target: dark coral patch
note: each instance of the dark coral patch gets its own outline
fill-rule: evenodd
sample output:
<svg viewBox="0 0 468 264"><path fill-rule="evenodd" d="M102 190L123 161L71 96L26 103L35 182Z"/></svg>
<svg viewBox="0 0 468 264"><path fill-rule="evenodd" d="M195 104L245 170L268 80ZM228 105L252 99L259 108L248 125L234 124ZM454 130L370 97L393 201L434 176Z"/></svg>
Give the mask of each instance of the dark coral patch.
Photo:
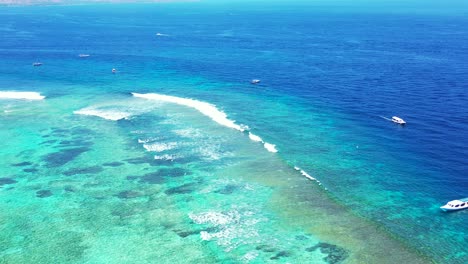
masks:
<svg viewBox="0 0 468 264"><path fill-rule="evenodd" d="M17 182L17 181L11 178L4 177L6 178L0 178L0 187L7 184L13 184Z"/></svg>
<svg viewBox="0 0 468 264"><path fill-rule="evenodd" d="M24 172L33 173L37 172L38 170L39 169L31 168L26 168L28 169L23 169Z"/></svg>
<svg viewBox="0 0 468 264"><path fill-rule="evenodd" d="M75 192L77 191L76 187L69 185L68 185L64 187L64 190L67 192Z"/></svg>
<svg viewBox="0 0 468 264"><path fill-rule="evenodd" d="M124 165L124 163L120 162L110 162L108 163L104 163L101 165L111 167L116 167Z"/></svg>
<svg viewBox="0 0 468 264"><path fill-rule="evenodd" d="M297 240L303 241L309 239L306 235L298 235L295 237L296 239Z"/></svg>
<svg viewBox="0 0 468 264"><path fill-rule="evenodd" d="M127 176L126 179L130 181L135 180L140 178L140 176Z"/></svg>
<svg viewBox="0 0 468 264"><path fill-rule="evenodd" d="M13 164L11 165L17 167L28 166L33 165L33 163L29 162L22 162Z"/></svg>
<svg viewBox="0 0 468 264"><path fill-rule="evenodd" d="M199 233L203 231L210 232L215 232L219 230L217 227L210 227L210 228L198 230L191 230L185 231L177 230L173 231L182 238L184 238L188 236L195 235L201 234Z"/></svg>
<svg viewBox="0 0 468 264"><path fill-rule="evenodd" d="M122 199L128 199L135 198L139 197L143 195L141 192L129 190L128 191L124 191L117 194L117 198L118 197Z"/></svg>
<svg viewBox="0 0 468 264"><path fill-rule="evenodd" d="M47 167L58 167L63 165L73 160L81 154L90 150L89 148L85 147L82 147L78 148L64 149L58 152L48 154L43 158L46 163L47 163Z"/></svg>
<svg viewBox="0 0 468 264"><path fill-rule="evenodd" d="M49 145L57 142L57 140L49 140L45 141L43 141L43 142L39 144L41 145Z"/></svg>
<svg viewBox="0 0 468 264"><path fill-rule="evenodd" d="M73 168L68 170L63 173L64 175L69 176L80 174L95 174L103 171L103 168L99 166L94 166L90 167L78 168Z"/></svg>
<svg viewBox="0 0 468 264"><path fill-rule="evenodd" d="M256 247L256 250L260 250L264 252L272 252L276 251L276 249L267 245L260 245Z"/></svg>
<svg viewBox="0 0 468 264"><path fill-rule="evenodd" d="M321 242L314 246L306 249L306 251L311 252L316 251L314 250L320 249L321 253L326 254L328 255L324 259L327 263L334 264L338 264L343 262L349 255L348 251L343 248L336 245Z"/></svg>
<svg viewBox="0 0 468 264"><path fill-rule="evenodd" d="M279 252L274 256L269 259L273 260L277 260L284 257L287 257L292 256L290 255L292 254L287 251L281 251Z"/></svg>
<svg viewBox="0 0 468 264"><path fill-rule="evenodd" d="M142 157L138 157L140 158L133 158L123 160L131 164L141 164L148 163L150 160L148 158Z"/></svg>
<svg viewBox="0 0 468 264"><path fill-rule="evenodd" d="M190 174L190 172L184 169L180 168L163 168L165 169L161 169L157 172L159 173L163 176L170 177L177 177L184 176Z"/></svg>
<svg viewBox="0 0 468 264"><path fill-rule="evenodd" d="M171 188L165 191L165 192L167 195L180 194L184 194L193 192L195 191L194 186L196 185L192 183L188 183L180 186Z"/></svg>
<svg viewBox="0 0 468 264"><path fill-rule="evenodd" d="M140 182L142 182L152 184L159 184L164 182L164 177L158 172L151 172L153 173L148 173L141 177L140 178ZM126 178L129 179L130 176Z"/></svg>
<svg viewBox="0 0 468 264"><path fill-rule="evenodd" d="M36 192L36 197L43 198L49 197L53 195L53 193L49 190L40 190Z"/></svg>
<svg viewBox="0 0 468 264"><path fill-rule="evenodd" d="M76 128L72 130L71 134L74 135L89 135L94 133L93 130L88 129L84 128Z"/></svg>
<svg viewBox="0 0 468 264"><path fill-rule="evenodd" d="M229 184L224 187L220 189L215 191L215 193L226 194L231 194L240 188L239 187L239 186L231 184Z"/></svg>

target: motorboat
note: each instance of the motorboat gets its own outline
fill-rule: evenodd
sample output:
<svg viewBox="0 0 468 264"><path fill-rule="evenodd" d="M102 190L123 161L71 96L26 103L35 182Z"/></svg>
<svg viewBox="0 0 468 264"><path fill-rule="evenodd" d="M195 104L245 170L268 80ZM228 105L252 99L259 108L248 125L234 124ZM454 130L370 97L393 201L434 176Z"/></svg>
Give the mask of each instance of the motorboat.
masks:
<svg viewBox="0 0 468 264"><path fill-rule="evenodd" d="M36 67L39 66L40 66L44 63L38 62L34 62L32 65Z"/></svg>
<svg viewBox="0 0 468 264"><path fill-rule="evenodd" d="M79 54L78 56L81 58L85 58L91 56L88 54Z"/></svg>
<svg viewBox="0 0 468 264"><path fill-rule="evenodd" d="M114 68L112 70L113 75L114 74L118 71Z"/></svg>
<svg viewBox="0 0 468 264"><path fill-rule="evenodd" d="M402 125L405 125L406 123L403 119L396 116L393 116L391 120L392 120L392 122Z"/></svg>
<svg viewBox="0 0 468 264"><path fill-rule="evenodd" d="M260 80L258 79L255 79L251 80L252 85L253 84L257 84L260 83Z"/></svg>
<svg viewBox="0 0 468 264"><path fill-rule="evenodd" d="M462 199L449 201L446 205L440 207L441 210L446 211L453 211L460 210L468 208L468 198L464 198Z"/></svg>

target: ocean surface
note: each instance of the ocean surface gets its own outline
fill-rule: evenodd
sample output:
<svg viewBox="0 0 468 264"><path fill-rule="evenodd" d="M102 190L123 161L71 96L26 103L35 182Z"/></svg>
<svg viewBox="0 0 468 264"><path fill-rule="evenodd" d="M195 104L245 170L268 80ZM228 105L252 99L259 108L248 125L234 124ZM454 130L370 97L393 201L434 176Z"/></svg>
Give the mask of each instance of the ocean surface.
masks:
<svg viewBox="0 0 468 264"><path fill-rule="evenodd" d="M460 10L425 9L367 8L364 3L344 8L322 4L210 3L197 2L167 4L0 7L0 263L432 263L468 263L468 211L445 213L438 208L449 200L468 197L468 15ZM407 120L407 126L396 125L387 119L395 115ZM249 83L253 78L262 80L256 85Z"/></svg>

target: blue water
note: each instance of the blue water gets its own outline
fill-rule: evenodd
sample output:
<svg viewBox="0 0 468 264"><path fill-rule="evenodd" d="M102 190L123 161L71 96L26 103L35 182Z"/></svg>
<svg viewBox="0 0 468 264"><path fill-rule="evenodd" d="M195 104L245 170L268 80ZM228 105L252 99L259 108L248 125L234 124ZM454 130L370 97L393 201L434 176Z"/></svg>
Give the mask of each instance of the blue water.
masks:
<svg viewBox="0 0 468 264"><path fill-rule="evenodd" d="M180 235L182 229L195 224L208 225L207 229L194 229L214 244L191 235L189 243L171 239L165 232L143 233L148 247L165 245L168 252L181 245L192 245L181 256L191 256L193 261L216 262L266 261L301 262L307 257L331 263L347 262L362 263L367 257L384 258L386 252L376 252L374 246L369 245L369 253L352 244L396 243L395 249L404 248L440 263L467 263L465 224L468 212L442 213L438 207L451 199L467 197L468 149L468 87L464 79L468 72L468 19L463 9L387 7L361 4L340 9L319 4L231 4L187 3L156 5L100 5L78 6L0 7L0 91L38 91L47 98L40 102L0 100L4 160L10 161L1 164L4 179L14 179L17 183L0 182L1 201L27 201L44 211L43 216L58 203L65 207L70 192L43 206L25 193L49 186L59 186L67 175L96 174L96 178L79 187L67 182L93 199L84 215L93 215L90 211L123 206L111 198L101 207L97 201L106 197L104 190L126 186L126 177L157 168L172 167L163 162L146 167L128 157L139 158L146 153L138 141L155 142L160 161L169 156L182 161L175 167L191 171L166 182L148 186L160 180L146 176L137 182L130 180L134 192L120 192L120 196L151 200L167 200L166 212L175 220L166 224L160 215L152 219L153 212L139 220L123 217L127 212L111 213L129 221L124 226L169 227ZM246 125L266 142L276 145L278 153L271 153L252 143L245 134L225 128L179 106L142 102L130 96L131 92L164 94L212 103L237 123ZM22 241L28 234L20 224L14 228L15 205L7 216L0 218L0 228L18 236L4 237L0 255L7 263L22 262L15 254L22 251L26 261L40 255L40 245ZM118 236L104 235L93 242L107 244L102 254L83 236L83 253L65 252L69 259L102 262L120 249L103 241ZM95 120L72 112L90 107L132 112L132 118L126 121ZM63 164L48 153L58 146L44 142L51 137L58 142L80 140L87 144L63 155L78 155L71 162ZM336 245L335 251L308 247L304 256L298 253L303 239ZM332 229L338 220L332 215L355 218L336 233L312 224L319 220ZM272 245L253 245L252 233L266 241L281 237L276 247L291 245L287 250L269 250ZM162 256L132 249L127 254L134 262L145 262ZM41 181L17 164L30 161L46 180ZM83 224L65 228L46 218L45 223L69 232L93 228ZM126 232L130 244L136 244L141 230L129 228ZM321 182L307 181L293 169L295 165ZM405 118L407 126L399 126L385 119L395 115ZM146 207L135 202L125 205L133 212L146 212ZM114 169L99 165L116 161L126 163ZM323 199L333 205L327 210L314 202ZM366 223L361 233L351 227L357 223ZM203 211L208 206L219 209L216 214ZM169 242L151 240L153 236L166 237ZM67 213L73 223L86 223ZM222 235L235 231L239 234L228 239ZM44 62L42 67L31 67L34 61ZM108 173L119 174L118 181L113 181ZM251 79L262 79L259 85L250 84ZM69 171L84 164L87 170ZM80 53L90 54L90 58L78 59ZM24 219L24 224L35 226L31 219ZM219 193L231 194L230 198L220 198ZM250 189L256 189L257 198L249 194ZM138 260L135 251L146 257ZM218 220L205 220L214 215ZM16 186L7 193L7 186ZM208 194L200 198L195 193ZM392 259L381 259L390 264Z"/></svg>

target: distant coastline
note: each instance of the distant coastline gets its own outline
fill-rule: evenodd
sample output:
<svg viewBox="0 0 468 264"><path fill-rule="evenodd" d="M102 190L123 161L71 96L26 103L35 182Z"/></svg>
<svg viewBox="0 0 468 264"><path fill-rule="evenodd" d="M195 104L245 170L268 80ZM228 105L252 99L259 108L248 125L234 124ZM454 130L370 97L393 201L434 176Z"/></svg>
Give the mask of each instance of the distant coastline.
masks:
<svg viewBox="0 0 468 264"><path fill-rule="evenodd" d="M109 3L161 3L182 2L197 2L200 0L144 0L140 1L136 0L0 0L0 6L21 6L44 5L63 5L86 4Z"/></svg>

